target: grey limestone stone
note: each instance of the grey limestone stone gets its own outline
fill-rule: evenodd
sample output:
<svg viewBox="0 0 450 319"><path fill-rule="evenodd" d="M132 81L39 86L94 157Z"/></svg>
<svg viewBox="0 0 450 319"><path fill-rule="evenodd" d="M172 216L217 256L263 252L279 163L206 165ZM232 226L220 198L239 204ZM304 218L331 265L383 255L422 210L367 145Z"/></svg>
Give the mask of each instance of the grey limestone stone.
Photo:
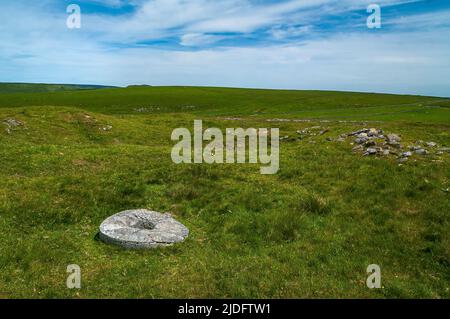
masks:
<svg viewBox="0 0 450 319"><path fill-rule="evenodd" d="M169 214L164 214L144 209L132 210L124 211L109 217L100 225L99 238L104 242L117 245L128 249L153 248L161 246L168 246L185 240L189 234L189 230L184 225L177 221Z"/></svg>

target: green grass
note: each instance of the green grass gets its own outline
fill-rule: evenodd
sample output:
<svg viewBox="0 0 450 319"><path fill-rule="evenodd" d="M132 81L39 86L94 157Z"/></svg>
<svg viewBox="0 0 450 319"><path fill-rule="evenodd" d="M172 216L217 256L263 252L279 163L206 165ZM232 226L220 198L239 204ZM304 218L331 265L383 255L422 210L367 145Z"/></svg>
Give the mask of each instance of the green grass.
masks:
<svg viewBox="0 0 450 319"><path fill-rule="evenodd" d="M442 190L450 187L449 154L418 157L400 167L394 158L364 158L352 152L349 143L326 142L324 138L370 126L401 134L406 146L419 139L450 147L450 103L448 99L425 97L310 91L284 91L175 87L134 87L125 89L107 89L42 93L0 93L0 281L0 298L111 298L209 297L290 298L328 297L375 298L450 298L450 195ZM281 144L280 171L275 175L259 175L259 165L174 165L170 158L172 129L179 127L192 129L194 119L204 119L204 127L279 127L282 135L295 136L295 131L316 125L331 128L327 135ZM172 213L190 229L191 233L185 243L167 248L148 251L128 251L98 242L95 238L100 222L114 213L130 208L145 208ZM375 263L381 265L383 289L371 290L365 286L367 265ZM73 263L81 265L82 290L66 289L66 266ZM7 135L1 122L8 117L25 123ZM266 122L268 118L313 119L309 122ZM101 130L107 125L114 127L109 131ZM238 117L242 120L230 120L223 117Z"/></svg>
<svg viewBox="0 0 450 319"><path fill-rule="evenodd" d="M84 90L88 90L106 88L111 88L111 87L95 85L83 85L61 84L41 84L19 83L0 83L0 93L39 93L58 92L63 91Z"/></svg>
<svg viewBox="0 0 450 319"><path fill-rule="evenodd" d="M407 120L437 123L450 123L450 99L430 97L342 92L269 90L193 87L137 87L128 88L56 92L50 93L14 93L0 95L0 107L43 106L49 105L74 107L105 114L142 114L185 113L206 116L257 116L262 118L277 116L290 118L294 117L332 119L341 120L349 119L362 120Z"/></svg>

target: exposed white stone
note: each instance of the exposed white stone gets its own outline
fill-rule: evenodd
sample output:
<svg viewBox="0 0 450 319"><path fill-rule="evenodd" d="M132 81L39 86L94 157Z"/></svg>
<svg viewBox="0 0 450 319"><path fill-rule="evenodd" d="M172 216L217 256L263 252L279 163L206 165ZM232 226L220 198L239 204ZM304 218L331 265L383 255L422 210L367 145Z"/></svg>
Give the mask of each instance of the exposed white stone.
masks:
<svg viewBox="0 0 450 319"><path fill-rule="evenodd" d="M396 134L388 134L387 137L387 142L390 143L396 143L401 142L401 137Z"/></svg>
<svg viewBox="0 0 450 319"><path fill-rule="evenodd" d="M189 230L184 225L177 221L169 214L165 214L143 209L131 210L118 213L104 220L100 227L99 238L104 242L117 245L122 247L131 249L148 248L155 248L161 246L167 246L184 241L189 234Z"/></svg>

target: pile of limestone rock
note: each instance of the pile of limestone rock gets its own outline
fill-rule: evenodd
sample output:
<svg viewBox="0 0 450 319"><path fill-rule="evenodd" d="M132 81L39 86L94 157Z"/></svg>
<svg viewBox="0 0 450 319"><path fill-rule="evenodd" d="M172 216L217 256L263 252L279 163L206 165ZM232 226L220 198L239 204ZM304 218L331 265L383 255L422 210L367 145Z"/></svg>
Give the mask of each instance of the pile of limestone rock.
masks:
<svg viewBox="0 0 450 319"><path fill-rule="evenodd" d="M10 118L2 121L2 123L6 126L5 130L7 134L11 134L13 130L17 129L19 127L24 126L24 123L16 119Z"/></svg>
<svg viewBox="0 0 450 319"><path fill-rule="evenodd" d="M450 153L450 148L446 147L440 147L436 142L428 142L420 140L415 142L413 145L402 143L402 139L400 135L391 133L385 133L383 130L374 128L365 128L354 132L342 134L335 138L327 136L331 129L326 127L318 126L315 126L296 131L297 135L293 137L287 136L280 137L280 141L292 142L299 141L309 138L309 143L316 143L313 137L325 136L326 141L347 142L349 138L352 138L353 152L360 153L364 156L395 156L400 163L406 162L410 158L415 156L436 155L441 155L445 153Z"/></svg>
<svg viewBox="0 0 450 319"><path fill-rule="evenodd" d="M386 134L381 130L373 128L368 129L363 129L347 134L341 134L337 141L342 141L349 137L354 137L353 145L357 144L353 149L354 152L361 152L364 156L379 155L385 156L392 155L397 156L400 162L405 162L414 155L419 155L421 156L430 154L432 152L438 154L442 154L445 152L449 152L450 149L446 148L439 148L436 142L430 142L418 141L413 145L406 147L401 144L402 140L400 136L396 134Z"/></svg>

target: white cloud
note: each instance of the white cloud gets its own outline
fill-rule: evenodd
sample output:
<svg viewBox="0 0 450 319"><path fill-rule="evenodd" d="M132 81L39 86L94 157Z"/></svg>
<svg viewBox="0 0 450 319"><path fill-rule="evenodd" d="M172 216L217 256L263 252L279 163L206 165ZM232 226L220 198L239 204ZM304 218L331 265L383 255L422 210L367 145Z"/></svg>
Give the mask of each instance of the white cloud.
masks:
<svg viewBox="0 0 450 319"><path fill-rule="evenodd" d="M211 33L250 33L260 28L270 27L288 21L292 24L305 24L318 18L326 13L338 15L356 9L364 9L372 1L366 0L290 0L265 4L249 0L141 0L137 4L137 11L131 15L106 18L102 15L85 15L85 28L97 34L101 34L105 40L124 42L133 42L161 38L175 35L190 33L206 34ZM385 6L409 2L418 0L377 0L379 4Z"/></svg>
<svg viewBox="0 0 450 319"><path fill-rule="evenodd" d="M181 39L180 44L184 46L195 46L206 45L214 43L224 38L224 37L220 36L212 35L197 33L190 33L182 36Z"/></svg>
<svg viewBox="0 0 450 319"><path fill-rule="evenodd" d="M385 21L384 24L404 29L419 29L434 28L444 26L450 26L450 10L444 10L439 12L427 13L411 15L407 16L403 15L398 17L397 19L393 19Z"/></svg>
<svg viewBox="0 0 450 319"><path fill-rule="evenodd" d="M225 48L195 51L166 51L147 48L126 49L112 52L96 47L85 47L65 51L35 52L37 56L16 61L16 70L28 70L22 80L31 81L75 82L126 85L136 83L146 83L154 85L205 85L251 87L348 90L449 95L450 80L447 76L450 72L450 43L442 41L449 32L443 32L439 34L425 32L412 35L401 35L363 36L357 34L340 35L326 40L314 40L306 43L258 48Z"/></svg>
<svg viewBox="0 0 450 319"><path fill-rule="evenodd" d="M305 26L289 26L285 28L279 26L271 28L270 32L273 37L278 40L295 37L301 36L306 34L310 34L312 32L313 28L310 24Z"/></svg>
<svg viewBox="0 0 450 319"><path fill-rule="evenodd" d="M385 32L334 34L328 37L300 42L291 42L287 45L261 45L257 47L218 47L193 51L156 49L149 47L112 46L104 41L115 40L145 39L149 35L175 35L183 46L200 46L220 40L221 36L208 34L211 30L215 30L224 18L233 16L233 1L181 0L154 0L135 15L109 19L96 15L83 20L82 30L68 30L65 26L66 13L57 14L45 11L45 6L21 6L17 4L1 5L0 14L0 81L15 81L83 83L126 85L137 83L146 83L156 85L211 85L224 86L351 90L450 95L450 45L448 38L450 27L409 31L406 27L400 32L389 33ZM235 28L248 31L265 24L270 25L293 7L281 6L273 14L262 9L256 13L255 20ZM305 28L292 26L278 29L279 38L306 32ZM251 12L249 1L239 1L236 23ZM214 21L214 27L199 27L201 21ZM420 20L433 26L437 23L427 17ZM181 3L182 7L175 10L171 10L176 3ZM310 17L321 12L312 9ZM357 2L345 0L346 6ZM96 26L88 26L91 21L96 21ZM291 6L296 5L297 1L289 1ZM444 12L440 19L448 17ZM228 30L227 23L222 30ZM277 22L273 31L277 32ZM150 16L155 20L147 21Z"/></svg>

